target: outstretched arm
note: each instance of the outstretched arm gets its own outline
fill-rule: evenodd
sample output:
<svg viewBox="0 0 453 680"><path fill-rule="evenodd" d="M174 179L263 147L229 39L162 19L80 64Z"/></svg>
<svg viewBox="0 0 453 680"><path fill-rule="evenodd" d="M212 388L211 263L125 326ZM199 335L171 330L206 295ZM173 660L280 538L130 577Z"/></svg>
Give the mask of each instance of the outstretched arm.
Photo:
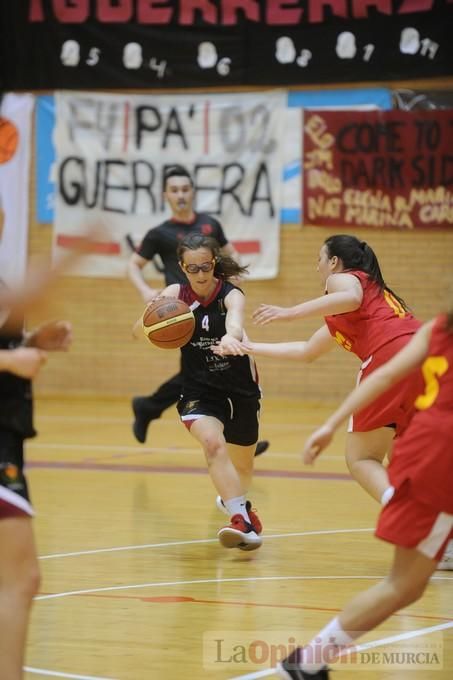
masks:
<svg viewBox="0 0 453 680"><path fill-rule="evenodd" d="M336 344L329 332L328 328L324 325L314 333L308 341L300 341L276 343L263 343L255 342L245 339L241 344L241 349L243 354L252 354L256 356L265 356L299 361L309 363L332 349ZM228 353L219 345L212 347L213 352L221 355Z"/></svg>
<svg viewBox="0 0 453 680"><path fill-rule="evenodd" d="M226 332L217 346L220 351L216 353L222 355L242 355L246 354L243 348L242 341L244 336L243 323L245 303L245 297L241 291L234 289L225 297L225 305L227 312L225 320L225 326Z"/></svg>
<svg viewBox="0 0 453 680"><path fill-rule="evenodd" d="M262 304L255 310L252 316L255 324L264 325L274 321L280 321L317 316L324 316L349 312L359 308L363 298L363 290L358 279L353 275L345 273L332 274L327 281L327 294L291 307L284 307Z"/></svg>
<svg viewBox="0 0 453 680"><path fill-rule="evenodd" d="M308 438L303 451L303 459L306 464L312 464L315 459L326 447L331 441L336 430L351 414L363 408L421 364L426 356L428 351L430 336L434 321L430 321L421 328L404 348L389 361L374 372L356 387L346 398L338 409L327 419L325 423Z"/></svg>

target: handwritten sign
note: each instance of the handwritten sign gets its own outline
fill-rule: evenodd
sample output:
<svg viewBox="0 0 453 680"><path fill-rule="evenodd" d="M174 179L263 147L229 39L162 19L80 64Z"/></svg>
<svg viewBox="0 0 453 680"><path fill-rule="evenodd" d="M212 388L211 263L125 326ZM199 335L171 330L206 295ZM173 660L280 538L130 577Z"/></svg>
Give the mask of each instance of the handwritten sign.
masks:
<svg viewBox="0 0 453 680"><path fill-rule="evenodd" d="M304 117L303 174L304 178L303 199L305 224L334 227L343 226L410 229L417 228L453 228L453 110L408 112L402 111L373 112L312 111Z"/></svg>

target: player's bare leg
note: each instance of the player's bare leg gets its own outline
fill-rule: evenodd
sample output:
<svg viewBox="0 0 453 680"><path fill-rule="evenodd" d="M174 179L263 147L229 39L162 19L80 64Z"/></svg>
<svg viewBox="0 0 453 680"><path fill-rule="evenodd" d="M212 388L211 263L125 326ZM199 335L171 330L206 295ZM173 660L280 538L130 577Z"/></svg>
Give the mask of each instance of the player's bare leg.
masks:
<svg viewBox="0 0 453 680"><path fill-rule="evenodd" d="M19 680L23 675L24 653L27 630L32 600L39 587L39 572L32 529L31 519L24 517L11 517L0 520L0 632L0 661L1 668L0 677L4 680Z"/></svg>
<svg viewBox="0 0 453 680"><path fill-rule="evenodd" d="M383 463L385 456L391 449L395 431L391 428L379 428L379 429L367 432L351 432L347 434L346 447L346 461L353 478L376 500L381 503L383 494L390 486L386 468Z"/></svg>

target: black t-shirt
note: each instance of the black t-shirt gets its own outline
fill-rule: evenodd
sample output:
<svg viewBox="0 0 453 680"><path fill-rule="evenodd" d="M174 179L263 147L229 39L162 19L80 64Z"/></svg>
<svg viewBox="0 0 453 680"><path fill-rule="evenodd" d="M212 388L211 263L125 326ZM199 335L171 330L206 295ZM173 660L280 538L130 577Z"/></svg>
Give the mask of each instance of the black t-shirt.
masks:
<svg viewBox="0 0 453 680"><path fill-rule="evenodd" d="M189 223L169 219L147 232L137 251L138 255L148 260L152 260L155 255L159 255L163 263L165 280L166 285L177 283L186 284L187 280L179 265L176 253L179 243L190 234L201 234L212 237L218 242L220 247L224 247L228 242L220 224L216 219L206 213L196 213L193 221Z"/></svg>
<svg viewBox="0 0 453 680"><path fill-rule="evenodd" d="M189 285L181 285L179 297L190 306L194 314L196 325L191 340L181 348L183 381L183 397L191 399L208 398L216 396L233 396L249 398L260 396L256 367L252 358L248 356L220 356L213 353L210 347L218 342L226 332L225 324L226 310L224 299L236 287L229 282L219 281L214 293L209 300L202 302L198 299Z"/></svg>

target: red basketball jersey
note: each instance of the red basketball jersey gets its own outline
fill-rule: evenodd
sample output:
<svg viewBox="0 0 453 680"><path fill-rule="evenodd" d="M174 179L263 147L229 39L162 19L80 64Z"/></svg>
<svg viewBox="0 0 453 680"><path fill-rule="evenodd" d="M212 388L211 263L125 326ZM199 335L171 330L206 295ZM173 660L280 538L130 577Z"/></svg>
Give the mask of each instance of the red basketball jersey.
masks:
<svg viewBox="0 0 453 680"><path fill-rule="evenodd" d="M396 443L389 469L390 482L397 488L406 480L410 480L413 495L425 503L443 512L453 514L453 333L445 329L446 316L438 317L432 330L428 355L422 366L425 388L415 401L416 412L406 432Z"/></svg>
<svg viewBox="0 0 453 680"><path fill-rule="evenodd" d="M360 307L354 311L324 317L325 321L332 336L343 348L354 353L363 361L367 359L380 348L396 338L406 335L413 335L422 324L409 312L405 311L399 302L386 290L382 291L377 284L364 272L357 270L346 271L359 279L363 290L363 298Z"/></svg>

